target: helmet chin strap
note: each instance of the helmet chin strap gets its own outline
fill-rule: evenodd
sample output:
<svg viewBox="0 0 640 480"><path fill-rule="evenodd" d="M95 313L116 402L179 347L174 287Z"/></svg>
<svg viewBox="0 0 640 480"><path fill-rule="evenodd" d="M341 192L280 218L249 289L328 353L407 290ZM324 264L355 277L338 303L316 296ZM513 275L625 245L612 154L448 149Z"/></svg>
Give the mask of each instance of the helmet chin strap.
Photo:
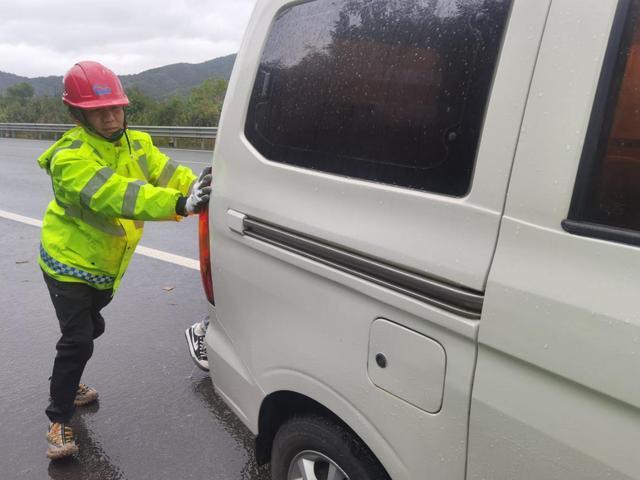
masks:
<svg viewBox="0 0 640 480"><path fill-rule="evenodd" d="M121 139L125 133L127 128L126 109L124 115L124 128L120 129L109 136L103 135L96 130L90 123L86 117L84 110L76 107L69 107L69 110L72 116L85 128L94 134L110 142L115 142Z"/></svg>

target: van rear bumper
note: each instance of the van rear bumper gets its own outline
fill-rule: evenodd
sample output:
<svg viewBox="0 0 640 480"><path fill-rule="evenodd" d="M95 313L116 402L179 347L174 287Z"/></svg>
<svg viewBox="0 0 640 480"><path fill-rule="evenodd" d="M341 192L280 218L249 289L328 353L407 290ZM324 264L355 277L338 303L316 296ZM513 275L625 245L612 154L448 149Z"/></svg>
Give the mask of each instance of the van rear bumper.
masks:
<svg viewBox="0 0 640 480"><path fill-rule="evenodd" d="M251 431L254 435L258 435L258 419L261 404L266 395L256 383L253 376L241 360L234 347L232 342L217 319L215 308L212 304L209 308L210 318L210 323L206 333L205 342L207 348L211 378L216 392Z"/></svg>

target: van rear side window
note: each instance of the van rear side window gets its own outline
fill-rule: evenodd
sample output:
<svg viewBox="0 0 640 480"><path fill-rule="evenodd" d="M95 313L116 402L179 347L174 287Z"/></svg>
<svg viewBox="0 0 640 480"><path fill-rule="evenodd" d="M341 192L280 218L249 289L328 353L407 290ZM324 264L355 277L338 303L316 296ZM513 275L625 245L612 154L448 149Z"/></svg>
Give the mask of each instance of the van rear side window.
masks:
<svg viewBox="0 0 640 480"><path fill-rule="evenodd" d="M263 52L248 111L245 135L261 154L269 160L354 178L454 196L464 196L469 190L485 111L502 38L512 0L419 0L410 2L394 0L314 0L281 10L274 21Z"/></svg>
<svg viewBox="0 0 640 480"><path fill-rule="evenodd" d="M627 5L625 9L620 8L617 18L618 25L614 25L608 58L603 73L581 164L568 222L565 228L571 232L640 245L640 236L636 232L640 231L640 23L638 17L640 1L620 2ZM595 137L597 144L588 145Z"/></svg>

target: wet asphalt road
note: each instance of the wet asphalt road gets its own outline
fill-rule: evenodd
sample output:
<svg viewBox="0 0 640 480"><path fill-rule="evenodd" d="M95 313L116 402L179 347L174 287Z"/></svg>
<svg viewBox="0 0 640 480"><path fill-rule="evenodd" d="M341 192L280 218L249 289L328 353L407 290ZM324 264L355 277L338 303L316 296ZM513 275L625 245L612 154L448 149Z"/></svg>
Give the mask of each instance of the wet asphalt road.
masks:
<svg viewBox="0 0 640 480"><path fill-rule="evenodd" d="M49 377L59 332L53 309L36 260L40 228L0 218L0 417L0 479L108 480L221 479L267 479L266 469L256 467L253 455L253 437L215 394L209 377L194 366L187 353L183 330L204 316L206 307L198 272L158 260L136 255L113 302L103 312L107 325L105 334L96 341L96 349L82 379L100 391L100 404L79 409L73 422L81 452L69 461L51 462L45 458L47 419L43 412L47 402ZM51 196L49 179L36 165L35 158L51 142L0 139L0 210L40 219ZM179 223L146 224L142 245L197 259L196 220L189 219ZM182 161L198 172L210 160L211 152L166 151L177 161Z"/></svg>

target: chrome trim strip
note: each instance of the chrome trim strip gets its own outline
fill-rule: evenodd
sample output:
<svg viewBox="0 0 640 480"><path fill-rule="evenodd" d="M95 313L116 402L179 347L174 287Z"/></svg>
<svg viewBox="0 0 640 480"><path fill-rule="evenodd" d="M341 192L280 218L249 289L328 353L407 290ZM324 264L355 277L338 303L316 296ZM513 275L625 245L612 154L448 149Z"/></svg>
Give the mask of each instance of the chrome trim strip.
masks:
<svg viewBox="0 0 640 480"><path fill-rule="evenodd" d="M245 218L243 222L243 234L247 236L289 251L355 276L398 292L466 318L479 319L484 297L483 293L435 280L383 262L344 249L252 218Z"/></svg>

